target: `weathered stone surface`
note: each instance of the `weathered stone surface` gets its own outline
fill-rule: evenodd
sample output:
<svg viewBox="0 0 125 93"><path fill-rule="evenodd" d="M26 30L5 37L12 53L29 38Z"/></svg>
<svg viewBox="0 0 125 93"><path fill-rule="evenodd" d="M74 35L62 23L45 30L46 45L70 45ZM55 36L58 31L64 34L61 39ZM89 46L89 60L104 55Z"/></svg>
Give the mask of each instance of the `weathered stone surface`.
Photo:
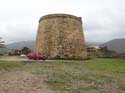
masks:
<svg viewBox="0 0 125 93"><path fill-rule="evenodd" d="M39 23L38 31L36 41L35 48L35 52L38 53L44 54L48 55L53 58L56 57L58 57L66 59L85 59L87 58L86 47L85 47L83 31L82 26L82 22L80 17L72 16L74 15L62 14L50 14L52 15L47 15L40 18Z"/></svg>

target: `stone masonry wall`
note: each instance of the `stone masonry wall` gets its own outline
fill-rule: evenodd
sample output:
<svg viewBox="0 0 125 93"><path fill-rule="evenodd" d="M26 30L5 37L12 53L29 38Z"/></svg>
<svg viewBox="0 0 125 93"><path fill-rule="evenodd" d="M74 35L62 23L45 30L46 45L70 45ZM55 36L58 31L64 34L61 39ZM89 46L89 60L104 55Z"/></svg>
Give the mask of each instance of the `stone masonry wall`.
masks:
<svg viewBox="0 0 125 93"><path fill-rule="evenodd" d="M36 41L35 50L36 53L39 53L48 55L52 58L58 57L66 59L86 59L87 57L86 49L84 39L83 31L82 26L82 22L80 17L77 17L72 15L62 14L52 14L50 15L44 16L40 18L38 30Z"/></svg>

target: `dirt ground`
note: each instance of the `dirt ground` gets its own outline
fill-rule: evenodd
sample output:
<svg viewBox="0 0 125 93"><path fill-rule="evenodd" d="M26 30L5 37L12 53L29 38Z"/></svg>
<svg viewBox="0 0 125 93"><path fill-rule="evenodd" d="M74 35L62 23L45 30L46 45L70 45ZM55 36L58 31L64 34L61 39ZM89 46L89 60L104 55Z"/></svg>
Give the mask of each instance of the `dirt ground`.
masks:
<svg viewBox="0 0 125 93"><path fill-rule="evenodd" d="M45 80L45 76L34 75L30 73L22 71L16 71L12 72L9 72L5 74L0 77L0 93L56 93L50 89L48 85L46 85L43 81Z"/></svg>
<svg viewBox="0 0 125 93"><path fill-rule="evenodd" d="M57 60L48 62L50 61L31 62L31 61L27 63L18 61L11 61L3 62L5 61L0 62L0 93L125 93L125 60L119 59L94 59L96 60L77 61Z"/></svg>

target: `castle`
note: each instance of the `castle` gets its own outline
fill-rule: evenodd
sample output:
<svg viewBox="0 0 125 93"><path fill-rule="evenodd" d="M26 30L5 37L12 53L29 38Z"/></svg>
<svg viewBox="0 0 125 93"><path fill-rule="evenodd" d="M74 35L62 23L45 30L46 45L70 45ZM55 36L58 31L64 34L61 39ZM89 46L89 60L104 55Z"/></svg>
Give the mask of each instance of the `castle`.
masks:
<svg viewBox="0 0 125 93"><path fill-rule="evenodd" d="M48 15L41 17L39 21L39 25L36 39L35 50L33 50L37 53L48 55L51 58L71 59L85 59L87 58L87 54L86 49L84 37L82 23L81 17L77 17L72 15L66 14L52 14Z"/></svg>

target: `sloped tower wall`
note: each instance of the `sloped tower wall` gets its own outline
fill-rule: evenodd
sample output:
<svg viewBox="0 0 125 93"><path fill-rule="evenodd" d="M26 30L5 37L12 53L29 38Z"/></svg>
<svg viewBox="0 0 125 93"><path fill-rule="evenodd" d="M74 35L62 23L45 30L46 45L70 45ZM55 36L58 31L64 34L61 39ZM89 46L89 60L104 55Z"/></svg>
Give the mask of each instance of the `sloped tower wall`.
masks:
<svg viewBox="0 0 125 93"><path fill-rule="evenodd" d="M36 39L35 50L36 53L44 54L48 55L52 58L56 58L57 57L65 59L86 59L87 57L86 49L85 44L84 36L83 31L81 18L72 15L64 14L51 14L49 15L48 15L41 17L39 21L39 25Z"/></svg>

